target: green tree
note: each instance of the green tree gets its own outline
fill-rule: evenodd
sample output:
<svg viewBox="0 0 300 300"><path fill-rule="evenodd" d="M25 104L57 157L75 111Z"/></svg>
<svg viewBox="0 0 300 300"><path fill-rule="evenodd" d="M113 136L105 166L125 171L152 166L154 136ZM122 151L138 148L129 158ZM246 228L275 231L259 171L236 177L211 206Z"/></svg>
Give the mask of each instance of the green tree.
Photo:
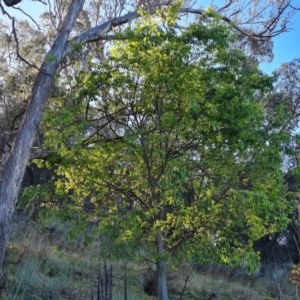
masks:
<svg viewBox="0 0 300 300"><path fill-rule="evenodd" d="M53 109L46 114L45 125L48 129L46 145L56 153L51 162L58 167L57 195L69 194L74 201L69 202L73 214L77 207L84 206L83 199L87 197L93 206L94 213L100 216L100 233L110 236L118 247L142 248L156 263L158 296L160 300L168 299L166 275L166 264L170 258L227 263L231 265L245 264L250 270L256 268L259 256L253 250L253 242L266 234L279 230L288 224L287 213L286 192L281 169L282 159L279 146L290 138L287 133L278 129L281 125L281 115L268 116L265 110L265 97L272 89L272 78L264 75L256 68L247 64L246 56L240 51L231 49L235 39L230 26L225 24L211 11L196 25L190 25L182 34L173 28L178 8L173 7L162 11L154 18L146 14L142 20L134 26L133 31L128 28L111 49L111 60L99 65L91 60L89 74L79 70L70 82L72 86L71 105L64 107L65 98L53 100Z"/></svg>
<svg viewBox="0 0 300 300"><path fill-rule="evenodd" d="M70 3L68 11L64 19L58 11L56 16L60 16L58 24L52 23L54 27L60 25L55 40L48 45L50 49L43 61L33 85L32 91L23 119L12 143L13 147L5 147L4 152L1 158L0 174L0 268L2 269L6 246L8 242L11 222L25 168L31 155L31 150L49 94L51 87L54 82L53 77L61 64L66 67L65 58L80 45L111 38L105 34L117 27L136 19L140 15L135 11L119 16L130 7L122 1L114 1L114 7L111 6L111 1L105 3L105 14L108 20L99 25L89 29L75 37L71 41L67 41L70 32L76 26L75 21L85 2L90 3L90 8L96 12L91 23L98 24L101 15L100 1L92 1L76 0L70 1L66 0L59 2L64 5ZM224 6L216 8L223 21L230 23L243 36L255 41L254 46L263 47L261 42L268 41L273 37L288 30L287 25L298 8L290 4L290 0L278 1L268 0L263 2L259 1L253 1L241 6L239 1L225 1ZM23 4L22 0L5 0L6 7L0 3L1 13L11 21L12 35L18 48L18 36L15 24L15 19L9 7L19 3ZM158 1L133 1L133 8L140 7L154 13L156 8L170 5L169 1L165 3ZM187 4L178 11L184 14L196 14L201 17L206 11L202 9L193 9ZM85 28L88 14L84 13L82 16L85 21L79 25L78 30ZM30 57L24 58L19 53L17 57L33 67L28 61ZM6 281L2 271L0 269L0 276ZM45 4L43 0L38 1ZM48 1L50 7L52 2ZM267 47L268 51L272 47Z"/></svg>

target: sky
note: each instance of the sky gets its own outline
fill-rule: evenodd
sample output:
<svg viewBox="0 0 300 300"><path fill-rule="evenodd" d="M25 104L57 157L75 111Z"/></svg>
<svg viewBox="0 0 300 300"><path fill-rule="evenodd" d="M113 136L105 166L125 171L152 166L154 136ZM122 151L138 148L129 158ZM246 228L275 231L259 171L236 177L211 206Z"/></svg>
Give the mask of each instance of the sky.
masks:
<svg viewBox="0 0 300 300"><path fill-rule="evenodd" d="M282 34L278 36L273 39L274 43L274 60L270 63L264 63L260 65L261 69L267 73L271 74L274 70L280 67L281 63L289 62L296 58L300 58L300 12L291 20L290 31ZM27 13L36 19L41 13L45 11L46 6L41 3L37 1L29 0L24 0L17 6L24 10ZM22 16L22 19L24 16L20 12L14 9L10 8L6 8L10 14L18 17ZM1 14L0 18L3 18Z"/></svg>
<svg viewBox="0 0 300 300"><path fill-rule="evenodd" d="M274 70L280 67L281 63L289 62L296 58L300 58L300 11L292 21L291 28L290 32L284 33L278 36L273 39L274 43L274 58L272 62L268 64L266 63L261 64L261 67L265 72L270 73Z"/></svg>

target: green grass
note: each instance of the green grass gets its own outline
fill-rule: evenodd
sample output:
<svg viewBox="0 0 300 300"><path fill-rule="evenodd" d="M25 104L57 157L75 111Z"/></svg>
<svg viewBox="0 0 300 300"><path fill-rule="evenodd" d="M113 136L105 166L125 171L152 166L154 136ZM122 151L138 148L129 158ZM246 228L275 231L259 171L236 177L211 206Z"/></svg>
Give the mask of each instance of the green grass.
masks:
<svg viewBox="0 0 300 300"><path fill-rule="evenodd" d="M74 300L85 299L97 299L98 282L105 281L104 270L104 259L99 257L99 246L97 242L88 246L83 246L79 239L75 241L69 241L67 237L68 226L55 226L51 228L42 228L28 221L16 223L14 227L5 266L5 270L9 283L8 293L12 299L21 300L70 299ZM289 281L289 268L281 269L269 269L264 276L253 275L249 276L243 270L237 269L233 270L222 266L197 266L186 263L182 263L176 270L169 267L168 284L170 300L178 300L188 277L183 299L188 300L214 299L227 300L266 300L277 299L291 300L296 299L295 288ZM148 269L147 265L142 262L127 262L126 266L127 274L127 300L145 300L156 299L144 293L143 287L152 274ZM107 261L107 266L113 268L112 289L113 300L124 300L124 271L125 261ZM7 299L5 290L1 289L0 299Z"/></svg>

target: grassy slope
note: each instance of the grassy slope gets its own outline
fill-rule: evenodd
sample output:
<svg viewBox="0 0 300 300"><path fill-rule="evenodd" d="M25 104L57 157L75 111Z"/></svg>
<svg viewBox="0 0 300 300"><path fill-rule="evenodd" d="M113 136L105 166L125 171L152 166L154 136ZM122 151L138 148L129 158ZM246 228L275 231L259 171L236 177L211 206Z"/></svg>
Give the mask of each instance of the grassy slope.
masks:
<svg viewBox="0 0 300 300"><path fill-rule="evenodd" d="M68 241L66 233L66 226L56 226L52 228L41 228L30 222L24 222L18 221L14 227L5 268L9 283L9 292L11 299L57 299L98 299L98 287L105 294L105 283L104 260L99 259L99 248L96 242L89 246L83 246L80 238L75 241ZM186 264L182 264L177 270L173 270L168 274L170 299L179 299L187 277L189 275L183 299L218 299L223 300L238 299L243 300L296 299L294 286L289 283L289 271L281 269L270 270L263 276L254 275L249 276L240 270L231 270L225 267L207 266L201 266L197 267ZM127 263L127 288L128 300L156 299L144 293L143 288L150 280L152 274L148 266L141 262L133 263ZM113 271L112 286L113 300L124 300L124 262L114 262L107 264L107 275L111 264ZM0 299L7 299L4 289L1 289Z"/></svg>

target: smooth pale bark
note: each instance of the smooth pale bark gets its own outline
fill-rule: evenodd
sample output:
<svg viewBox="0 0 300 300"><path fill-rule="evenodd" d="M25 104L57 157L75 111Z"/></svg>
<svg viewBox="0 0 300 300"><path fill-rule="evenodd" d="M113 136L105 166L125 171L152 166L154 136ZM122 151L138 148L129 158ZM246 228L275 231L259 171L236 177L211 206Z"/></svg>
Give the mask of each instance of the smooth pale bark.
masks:
<svg viewBox="0 0 300 300"><path fill-rule="evenodd" d="M12 216L15 209L15 205L26 166L31 154L31 150L43 112L46 106L47 99L54 80L54 76L63 58L64 53L67 46L68 38L79 13L83 6L85 0L73 0L63 23L58 33L54 43L44 61L38 74L34 84L31 97L19 131L14 142L11 152L7 153L3 160L2 165L0 188L0 264L1 274L3 278L2 270L5 252L8 243L11 225Z"/></svg>
<svg viewBox="0 0 300 300"><path fill-rule="evenodd" d="M163 239L161 229L162 228L158 228L157 231L156 243L158 259L157 264L156 262L157 268L157 286L158 300L168 300L167 282L166 275L166 263L164 257L164 250Z"/></svg>

